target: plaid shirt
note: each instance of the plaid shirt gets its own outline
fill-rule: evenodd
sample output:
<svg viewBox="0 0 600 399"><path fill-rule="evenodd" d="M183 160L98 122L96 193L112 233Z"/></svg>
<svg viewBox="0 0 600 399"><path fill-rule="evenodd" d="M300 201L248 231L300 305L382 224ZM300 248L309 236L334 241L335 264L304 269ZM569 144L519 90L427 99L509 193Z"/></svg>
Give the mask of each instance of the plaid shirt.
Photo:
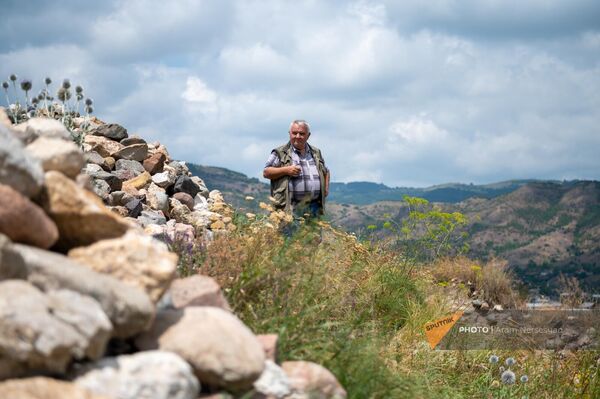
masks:
<svg viewBox="0 0 600 399"><path fill-rule="evenodd" d="M296 204L303 201L310 201L318 199L320 195L320 180L317 167L311 152L307 145L304 157L301 155L299 150L292 146L293 151L291 155L293 164L301 167L301 172L299 176L289 177L289 189L292 203ZM264 167L277 167L281 166L281 162L276 152L273 150Z"/></svg>

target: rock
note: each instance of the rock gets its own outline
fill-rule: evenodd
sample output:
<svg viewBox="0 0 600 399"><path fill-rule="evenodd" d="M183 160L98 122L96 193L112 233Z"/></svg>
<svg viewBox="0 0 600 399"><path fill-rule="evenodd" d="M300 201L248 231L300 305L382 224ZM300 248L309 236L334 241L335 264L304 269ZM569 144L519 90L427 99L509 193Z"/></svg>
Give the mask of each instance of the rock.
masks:
<svg viewBox="0 0 600 399"><path fill-rule="evenodd" d="M209 206L207 201L205 197L200 193L195 196L194 201L194 210L197 211L207 211L209 210Z"/></svg>
<svg viewBox="0 0 600 399"><path fill-rule="evenodd" d="M277 362L278 354L277 350L278 336L277 334L262 334L256 336L262 346L265 353L265 357L269 360L274 361L272 362Z"/></svg>
<svg viewBox="0 0 600 399"><path fill-rule="evenodd" d="M118 191L122 189L123 182L116 176L112 173L107 172L103 170L98 172L88 173L92 178L104 180L108 184L112 191Z"/></svg>
<svg viewBox="0 0 600 399"><path fill-rule="evenodd" d="M105 399L112 399L107 397L93 394L86 390L72 383L43 377L34 377L30 378L9 380L0 383L0 397L7 399Z"/></svg>
<svg viewBox="0 0 600 399"><path fill-rule="evenodd" d="M47 137L40 137L32 143L27 146L25 150L35 158L41 162L44 171L48 171L53 170L58 171L71 178L77 176L84 164L84 160L83 153L75 143L71 141L67 141L63 139Z"/></svg>
<svg viewBox="0 0 600 399"><path fill-rule="evenodd" d="M68 249L78 246L88 245L103 239L119 237L127 231L129 224L121 219L105 207L100 199L81 188L59 172L51 171L46 173L46 188L41 203L46 212L55 222L59 231L58 248Z"/></svg>
<svg viewBox="0 0 600 399"><path fill-rule="evenodd" d="M109 170L113 170L115 168L116 160L112 157L108 156L110 157L105 157L104 160Z"/></svg>
<svg viewBox="0 0 600 399"><path fill-rule="evenodd" d="M134 198L125 204L125 207L128 211L128 216L133 217L131 218L136 218L141 214L142 208L142 203L139 199L135 198Z"/></svg>
<svg viewBox="0 0 600 399"><path fill-rule="evenodd" d="M193 247L195 242L195 230L193 226L187 224L179 223L172 219L167 222L166 234L169 239L171 243L178 243L181 245L186 245L190 251Z"/></svg>
<svg viewBox="0 0 600 399"><path fill-rule="evenodd" d="M163 172L164 164L166 160L165 154L161 153L155 153L148 158L144 160L143 165L146 171L152 175Z"/></svg>
<svg viewBox="0 0 600 399"><path fill-rule="evenodd" d="M124 147L118 151L111 155L116 159L120 159L133 160L140 162L144 161L148 153L148 148L146 144L135 144Z"/></svg>
<svg viewBox="0 0 600 399"><path fill-rule="evenodd" d="M0 124L4 125L5 127L12 128L12 122L9 118L4 107L0 107Z"/></svg>
<svg viewBox="0 0 600 399"><path fill-rule="evenodd" d="M503 305L497 304L495 306L494 304L493 310L498 312L502 312L504 310L502 306Z"/></svg>
<svg viewBox="0 0 600 399"><path fill-rule="evenodd" d="M158 186L159 187L163 188L167 188L175 184L176 179L175 179L174 175L171 174L167 172L161 172L163 173L158 173L152 176L152 182Z"/></svg>
<svg viewBox="0 0 600 399"><path fill-rule="evenodd" d="M101 179L92 179L91 186L92 184L92 192L93 192L104 201L108 200L109 196L111 192L111 188L107 182Z"/></svg>
<svg viewBox="0 0 600 399"><path fill-rule="evenodd" d="M76 176L75 181L76 185L85 190L90 191L88 192L93 192L93 179L88 175L84 173L80 173L80 174Z"/></svg>
<svg viewBox="0 0 600 399"><path fill-rule="evenodd" d="M142 138L137 135L133 135L123 139L120 142L122 145L127 146L135 144L146 144L146 141Z"/></svg>
<svg viewBox="0 0 600 399"><path fill-rule="evenodd" d="M483 301L479 299L476 299L472 301L472 305L476 308L480 308L482 306L483 302Z"/></svg>
<svg viewBox="0 0 600 399"><path fill-rule="evenodd" d="M111 331L111 324L99 305L95 300L72 291L62 290L52 291L45 294L28 282L21 280L7 280L0 283L0 351L3 355L0 361L0 379L19 377L31 372L52 372L63 373L72 359L97 358L103 354Z"/></svg>
<svg viewBox="0 0 600 399"><path fill-rule="evenodd" d="M281 366L289 378L292 390L296 394L303 394L307 396L293 396L300 398L346 398L347 394L336 378L330 371L319 365L311 362L303 361L289 361L283 363Z"/></svg>
<svg viewBox="0 0 600 399"><path fill-rule="evenodd" d="M218 284L212 277L197 274L186 278L174 280L168 292L172 306L177 309L179 309L190 306L209 306L218 307L228 311L232 311Z"/></svg>
<svg viewBox="0 0 600 399"><path fill-rule="evenodd" d="M92 151L84 153L84 159L85 163L90 163L95 164L100 166L104 169L107 170L103 167L101 166L105 165L105 163L104 158L98 153L94 151Z"/></svg>
<svg viewBox="0 0 600 399"><path fill-rule="evenodd" d="M186 193L191 196L192 200L201 189L192 181L192 179L186 176L179 176L175 182L174 191L175 193L182 192Z"/></svg>
<svg viewBox="0 0 600 399"><path fill-rule="evenodd" d="M92 151L96 152L105 158L114 156L112 155L117 152L123 148L121 144L117 142L101 136L97 136L89 134L85 136L84 141L83 148L85 152Z"/></svg>
<svg viewBox="0 0 600 399"><path fill-rule="evenodd" d="M9 238L0 233L0 280L17 279L23 279L27 277L27 272L24 261L18 252L16 252Z"/></svg>
<svg viewBox="0 0 600 399"><path fill-rule="evenodd" d="M142 290L124 283L111 276L96 272L74 261L63 255L15 243L14 249L25 261L28 281L45 292L60 289L68 289L93 298L98 302L113 325L113 336L123 338L135 335L147 329L154 316L154 307L150 299Z"/></svg>
<svg viewBox="0 0 600 399"><path fill-rule="evenodd" d="M11 132L4 126L0 124L0 184L4 184L10 186L17 191L29 198L35 197L40 191L44 182L44 177L43 170L39 161L25 151L21 142L13 136Z"/></svg>
<svg viewBox="0 0 600 399"><path fill-rule="evenodd" d="M210 198L209 197L210 192L207 188L204 181L200 178L196 176L192 176L191 178L194 183L200 188L200 195L206 199Z"/></svg>
<svg viewBox="0 0 600 399"><path fill-rule="evenodd" d="M151 224L162 225L166 224L167 220L163 213L160 211L142 211L140 215L137 219L140 223L143 228Z"/></svg>
<svg viewBox="0 0 600 399"><path fill-rule="evenodd" d="M114 207L110 207L109 209L116 214L124 218L129 218L130 211L125 207L123 206L112 206Z"/></svg>
<svg viewBox="0 0 600 399"><path fill-rule="evenodd" d="M487 302L483 302L480 307L480 310L484 311L488 311L490 308L489 304Z"/></svg>
<svg viewBox="0 0 600 399"><path fill-rule="evenodd" d="M91 134L97 136L102 136L115 141L120 141L128 137L127 129L117 124L106 124L102 125L91 131Z"/></svg>
<svg viewBox="0 0 600 399"><path fill-rule="evenodd" d="M250 330L236 317L230 313L219 308L211 307L188 307L181 310L165 310L158 312L154 325L148 332L140 335L136 340L136 345L143 350L159 349L175 352L181 356L192 366L198 379L203 383L226 388L233 391L242 391L250 389L253 383L263 372L265 359L262 347Z"/></svg>
<svg viewBox="0 0 600 399"><path fill-rule="evenodd" d="M219 221L212 222L210 226L211 230L221 230L225 229L225 225L223 221L217 220Z"/></svg>
<svg viewBox="0 0 600 399"><path fill-rule="evenodd" d="M21 133L19 136L23 138L26 145L34 141L39 137L56 138L67 140L71 140L71 135L64 125L59 121L52 118L40 117L32 118L27 121L14 126L14 130Z"/></svg>
<svg viewBox="0 0 600 399"><path fill-rule="evenodd" d="M257 393L264 395L269 398L284 398L292 393L290 380L281 367L271 360L265 360L265 368L259 379L253 383L253 385Z"/></svg>
<svg viewBox="0 0 600 399"><path fill-rule="evenodd" d="M115 167L116 171L123 170L127 170L133 172L135 177L145 172L144 166L139 162L134 160L120 159L116 161Z"/></svg>
<svg viewBox="0 0 600 399"><path fill-rule="evenodd" d="M101 166L93 163L89 163L84 166L84 168L80 172L91 176L97 173L103 172L103 170Z"/></svg>
<svg viewBox="0 0 600 399"><path fill-rule="evenodd" d="M110 194L108 201L109 205L114 206L120 206L125 204L131 200L135 198L134 197L127 193L123 191L115 191Z"/></svg>
<svg viewBox="0 0 600 399"><path fill-rule="evenodd" d="M113 358L106 358L86 366L78 372L78 377L73 381L79 386L93 393L119 399L196 399L200 388L200 384L194 375L191 366L174 353L159 351L150 351L129 355L124 355Z"/></svg>
<svg viewBox="0 0 600 399"><path fill-rule="evenodd" d="M131 231L120 238L100 241L90 246L77 248L69 251L68 257L98 272L111 275L128 284L143 289L154 302L158 301L175 276L178 258L175 254L170 252L165 244L145 235Z"/></svg>
<svg viewBox="0 0 600 399"><path fill-rule="evenodd" d="M187 176L189 169L185 163L186 162L178 161L172 161L174 162L170 162L168 166L176 172L174 173L178 176Z"/></svg>
<svg viewBox="0 0 600 399"><path fill-rule="evenodd" d="M182 204L175 198L171 198L169 201L170 207L169 213L171 218L175 220L180 223L196 226L194 218L191 212L188 207Z"/></svg>
<svg viewBox="0 0 600 399"><path fill-rule="evenodd" d="M124 190L126 191L125 187L128 188L132 188L136 190L138 190L145 187L151 182L151 178L150 174L144 171L145 172L136 177L130 180L123 182Z"/></svg>
<svg viewBox="0 0 600 399"><path fill-rule="evenodd" d="M168 215L169 209L169 197L162 188L153 183L151 183L147 190L147 194L146 199L147 199L147 203L151 208L155 210L159 210Z"/></svg>
<svg viewBox="0 0 600 399"><path fill-rule="evenodd" d="M173 198L177 199L179 202L188 207L188 208L191 212L194 208L194 199L188 194L184 192L176 192L173 196Z"/></svg>
<svg viewBox="0 0 600 399"><path fill-rule="evenodd" d="M6 235L13 241L31 245L46 249L51 247L58 240L58 230L54 222L46 216L42 209L27 198L9 186L0 184L0 232Z"/></svg>

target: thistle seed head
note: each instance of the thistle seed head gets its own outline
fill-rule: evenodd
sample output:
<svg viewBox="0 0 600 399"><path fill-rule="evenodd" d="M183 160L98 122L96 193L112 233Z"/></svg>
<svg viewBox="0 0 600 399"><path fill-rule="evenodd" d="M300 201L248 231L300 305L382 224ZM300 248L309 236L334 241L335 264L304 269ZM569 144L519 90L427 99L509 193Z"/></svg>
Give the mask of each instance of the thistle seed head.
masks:
<svg viewBox="0 0 600 399"><path fill-rule="evenodd" d="M50 77L46 77L45 79L45 83L46 85L50 85L52 82L52 81Z"/></svg>
<svg viewBox="0 0 600 399"><path fill-rule="evenodd" d="M87 106L86 109L86 113L91 114L92 114L94 110L92 106Z"/></svg>
<svg viewBox="0 0 600 399"><path fill-rule="evenodd" d="M89 106L93 105L93 100L90 98L86 98L85 103L88 107Z"/></svg>
<svg viewBox="0 0 600 399"><path fill-rule="evenodd" d="M9 88L9 83L6 81L5 80L2 84L2 86L5 90Z"/></svg>
<svg viewBox="0 0 600 399"><path fill-rule="evenodd" d="M489 363L495 364L498 363L499 359L498 356L494 355L491 355L489 358Z"/></svg>
<svg viewBox="0 0 600 399"><path fill-rule="evenodd" d="M38 97L34 97L32 100L32 104L34 105L37 105L39 101Z"/></svg>
<svg viewBox="0 0 600 399"><path fill-rule="evenodd" d="M76 95L76 99L79 101L81 101L83 98L83 94L81 93L77 93Z"/></svg>
<svg viewBox="0 0 600 399"><path fill-rule="evenodd" d="M62 88L63 88L67 90L71 87L71 84L69 79L64 79L62 84Z"/></svg>
<svg viewBox="0 0 600 399"><path fill-rule="evenodd" d="M516 362L514 358L510 357L508 358L507 358L505 362L506 366L510 367L514 365Z"/></svg>
<svg viewBox="0 0 600 399"><path fill-rule="evenodd" d="M520 379L521 383L525 383L529 381L527 380L529 380L527 375L522 375Z"/></svg>
<svg viewBox="0 0 600 399"><path fill-rule="evenodd" d="M15 82L17 79L17 75L13 74L12 73L9 77L9 79L13 82Z"/></svg>
<svg viewBox="0 0 600 399"><path fill-rule="evenodd" d="M82 94L83 92L83 87L79 85L75 87L75 92L78 94Z"/></svg>
<svg viewBox="0 0 600 399"><path fill-rule="evenodd" d="M501 380L504 384L511 385L515 383L516 381L516 377L514 373L510 370L505 370L501 375Z"/></svg>
<svg viewBox="0 0 600 399"><path fill-rule="evenodd" d="M57 98L62 102L65 102L69 100L71 97L71 92L63 87L62 87L58 90L57 94Z"/></svg>
<svg viewBox="0 0 600 399"><path fill-rule="evenodd" d="M20 84L21 89L27 92L27 91L31 90L32 86L32 84L31 80L25 79L21 81Z"/></svg>

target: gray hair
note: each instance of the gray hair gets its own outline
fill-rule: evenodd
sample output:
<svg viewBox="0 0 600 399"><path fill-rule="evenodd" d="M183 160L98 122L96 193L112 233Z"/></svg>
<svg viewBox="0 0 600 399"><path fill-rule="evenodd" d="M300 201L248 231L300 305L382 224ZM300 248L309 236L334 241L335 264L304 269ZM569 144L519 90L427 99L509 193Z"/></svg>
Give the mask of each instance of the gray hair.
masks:
<svg viewBox="0 0 600 399"><path fill-rule="evenodd" d="M296 125L302 126L306 128L308 133L309 133L310 135L311 131L309 123L304 120L295 120L290 124L289 131L291 131L293 126Z"/></svg>

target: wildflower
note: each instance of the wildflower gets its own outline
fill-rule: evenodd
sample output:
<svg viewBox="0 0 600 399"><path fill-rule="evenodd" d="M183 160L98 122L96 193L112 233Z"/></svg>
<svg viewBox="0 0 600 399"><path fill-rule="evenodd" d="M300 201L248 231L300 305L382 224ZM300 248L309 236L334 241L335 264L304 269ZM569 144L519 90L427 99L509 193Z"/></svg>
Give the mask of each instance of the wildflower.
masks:
<svg viewBox="0 0 600 399"><path fill-rule="evenodd" d="M38 100L40 101L45 99L46 97L46 93L44 91L40 91L40 92L37 97Z"/></svg>
<svg viewBox="0 0 600 399"><path fill-rule="evenodd" d="M79 85L75 87L75 91L77 94L81 94L83 93L83 89L82 86Z"/></svg>
<svg viewBox="0 0 600 399"><path fill-rule="evenodd" d="M83 99L83 95L81 93L77 93L76 96L78 102L82 100Z"/></svg>
<svg viewBox="0 0 600 399"><path fill-rule="evenodd" d="M68 101L71 97L71 92L63 87L62 87L58 90L57 95L58 99L62 102L64 102Z"/></svg>
<svg viewBox="0 0 600 399"><path fill-rule="evenodd" d="M39 102L39 101L38 97L33 97L31 101L33 105L37 105Z"/></svg>
<svg viewBox="0 0 600 399"><path fill-rule="evenodd" d="M14 83L17 79L17 75L13 74L12 73L9 77L10 80Z"/></svg>
<svg viewBox="0 0 600 399"><path fill-rule="evenodd" d="M95 111L94 110L92 106L87 106L86 109L86 113L91 114Z"/></svg>
<svg viewBox="0 0 600 399"><path fill-rule="evenodd" d="M499 387L500 386L500 382L498 380L494 380L493 382L492 380L491 386L495 388L495 387Z"/></svg>
<svg viewBox="0 0 600 399"><path fill-rule="evenodd" d="M71 86L70 80L68 79L64 79L62 84L62 88L65 88L63 89L68 90Z"/></svg>
<svg viewBox="0 0 600 399"><path fill-rule="evenodd" d="M498 356L494 355L491 355L489 358L489 363L495 364L498 363L499 359Z"/></svg>
<svg viewBox="0 0 600 399"><path fill-rule="evenodd" d="M46 85L50 85L52 82L52 81L50 77L46 77L45 79L45 83Z"/></svg>
<svg viewBox="0 0 600 399"><path fill-rule="evenodd" d="M6 91L9 87L9 83L5 81L2 84L2 86Z"/></svg>
<svg viewBox="0 0 600 399"><path fill-rule="evenodd" d="M529 381L527 380L529 380L527 375L522 375L520 379L521 383L525 383Z"/></svg>
<svg viewBox="0 0 600 399"><path fill-rule="evenodd" d="M92 106L93 104L93 100L90 98L86 98L85 103L86 106Z"/></svg>
<svg viewBox="0 0 600 399"><path fill-rule="evenodd" d="M500 372L502 372L506 369L502 366L500 366L499 369Z"/></svg>
<svg viewBox="0 0 600 399"><path fill-rule="evenodd" d="M506 366L510 367L514 365L516 362L514 358L510 357L508 358L507 358L505 362Z"/></svg>
<svg viewBox="0 0 600 399"><path fill-rule="evenodd" d="M501 375L501 379L504 384L511 385L515 383L516 382L516 378L515 373L510 370L505 370Z"/></svg>
<svg viewBox="0 0 600 399"><path fill-rule="evenodd" d="M30 80L26 79L24 80L22 80L20 84L21 89L27 92L32 89L32 83Z"/></svg>

